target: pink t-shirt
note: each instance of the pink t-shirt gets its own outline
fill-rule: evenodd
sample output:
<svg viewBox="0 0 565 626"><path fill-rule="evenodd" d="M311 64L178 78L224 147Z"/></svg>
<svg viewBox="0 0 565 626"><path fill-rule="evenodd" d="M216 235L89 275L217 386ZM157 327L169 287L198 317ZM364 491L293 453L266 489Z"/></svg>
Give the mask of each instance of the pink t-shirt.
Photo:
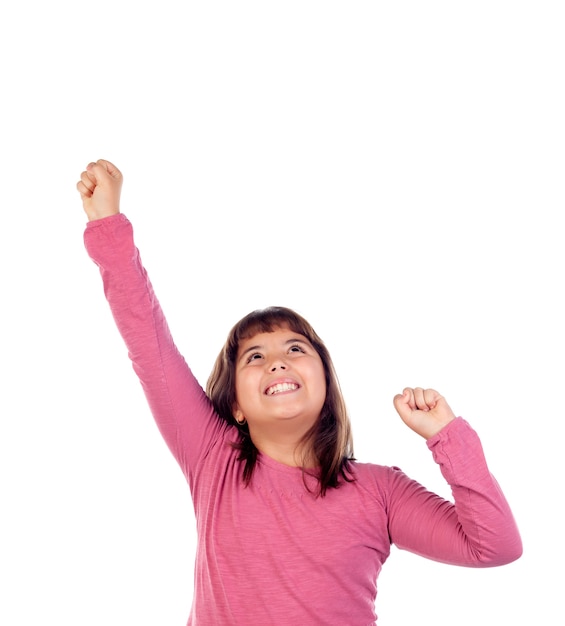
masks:
<svg viewBox="0 0 565 626"><path fill-rule="evenodd" d="M367 626L376 624L377 577L390 552L391 544L437 561L471 567L486 567L507 564L522 555L521 539L506 499L487 467L478 435L459 417L426 443L452 490L454 504L430 492L395 467L353 463L355 481L327 491L326 497L315 496L315 477L304 477L300 468L289 467L260 454L250 486L244 487L237 451L229 444L237 438L237 430L220 419L175 345L134 243L132 226L124 215L117 215L87 224L85 242L88 252L99 267L110 306L161 433L186 476L194 503L198 536L192 608L188 622L189 626L308 626L312 625Z"/></svg>

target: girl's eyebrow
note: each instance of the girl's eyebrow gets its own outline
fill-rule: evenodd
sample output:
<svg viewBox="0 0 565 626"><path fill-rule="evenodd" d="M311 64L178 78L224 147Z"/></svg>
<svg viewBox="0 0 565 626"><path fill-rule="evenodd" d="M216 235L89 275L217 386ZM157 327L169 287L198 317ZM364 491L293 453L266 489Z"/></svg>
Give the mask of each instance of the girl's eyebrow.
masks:
<svg viewBox="0 0 565 626"><path fill-rule="evenodd" d="M296 338L292 338L285 342L285 346L286 345L294 343L299 343L303 344L307 346L311 346L310 342L307 339L299 337L294 337Z"/></svg>

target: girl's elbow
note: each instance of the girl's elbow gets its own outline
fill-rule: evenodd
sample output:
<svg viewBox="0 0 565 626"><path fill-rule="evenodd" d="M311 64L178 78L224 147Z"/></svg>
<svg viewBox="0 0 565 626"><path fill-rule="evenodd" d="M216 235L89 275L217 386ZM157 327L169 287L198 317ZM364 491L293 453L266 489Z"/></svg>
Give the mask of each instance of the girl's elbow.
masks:
<svg viewBox="0 0 565 626"><path fill-rule="evenodd" d="M523 546L520 537L516 537L515 540L510 543L506 543L497 550L482 555L479 560L480 564L479 567L495 567L507 565L516 561L523 555Z"/></svg>

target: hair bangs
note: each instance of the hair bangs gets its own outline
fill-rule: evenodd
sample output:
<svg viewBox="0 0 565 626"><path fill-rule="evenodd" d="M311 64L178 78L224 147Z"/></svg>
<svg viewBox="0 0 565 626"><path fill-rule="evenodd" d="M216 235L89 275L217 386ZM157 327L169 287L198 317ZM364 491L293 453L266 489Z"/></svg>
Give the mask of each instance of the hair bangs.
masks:
<svg viewBox="0 0 565 626"><path fill-rule="evenodd" d="M241 342L252 337L257 334L273 332L280 328L286 328L307 338L317 348L322 342L309 323L301 316L293 310L283 307L272 306L267 308L255 310L244 317L233 327L228 340L230 360L234 361Z"/></svg>

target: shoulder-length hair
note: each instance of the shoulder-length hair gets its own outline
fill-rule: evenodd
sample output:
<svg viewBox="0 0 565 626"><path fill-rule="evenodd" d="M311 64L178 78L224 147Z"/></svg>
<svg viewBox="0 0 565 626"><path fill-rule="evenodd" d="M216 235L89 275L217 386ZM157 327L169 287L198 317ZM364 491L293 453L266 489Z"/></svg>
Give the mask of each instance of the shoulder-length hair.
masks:
<svg viewBox="0 0 565 626"><path fill-rule="evenodd" d="M257 459L258 451L251 439L247 423L239 424L232 415L236 400L235 389L235 366L240 342L258 333L271 332L281 327L286 328L307 338L319 355L323 364L326 382L326 398L319 418L302 440L303 449L312 453L318 464L319 495L324 496L328 488L337 488L342 480L352 482L351 463L354 459L351 426L339 383L330 355L325 345L309 323L300 315L291 309L283 307L269 307L251 312L235 324L216 360L206 386L206 392L220 418L237 427L240 438L233 446L240 451L239 459L244 462L243 479L246 485L250 483Z"/></svg>

